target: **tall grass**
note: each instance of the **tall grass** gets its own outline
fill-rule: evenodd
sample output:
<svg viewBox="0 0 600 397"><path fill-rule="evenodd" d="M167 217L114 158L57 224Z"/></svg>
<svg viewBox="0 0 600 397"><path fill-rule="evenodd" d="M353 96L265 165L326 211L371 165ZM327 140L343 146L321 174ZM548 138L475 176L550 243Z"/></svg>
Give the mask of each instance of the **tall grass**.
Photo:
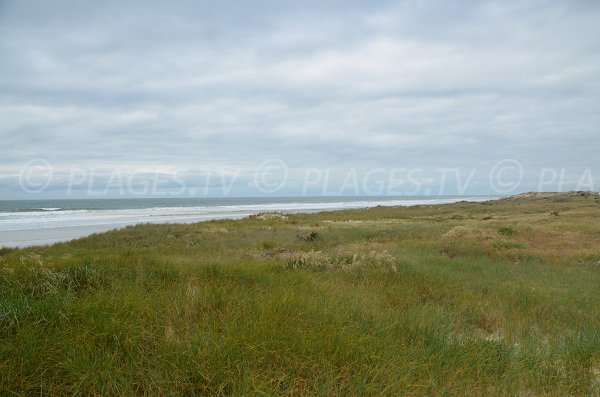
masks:
<svg viewBox="0 0 600 397"><path fill-rule="evenodd" d="M140 225L57 245L0 251L0 395L489 395L600 395L600 205L594 197L564 195L552 197L413 208L381 208L302 215L252 217L241 221L219 221L188 225ZM503 227L514 228L518 233L501 233ZM560 210L560 217L548 215L555 207Z"/></svg>

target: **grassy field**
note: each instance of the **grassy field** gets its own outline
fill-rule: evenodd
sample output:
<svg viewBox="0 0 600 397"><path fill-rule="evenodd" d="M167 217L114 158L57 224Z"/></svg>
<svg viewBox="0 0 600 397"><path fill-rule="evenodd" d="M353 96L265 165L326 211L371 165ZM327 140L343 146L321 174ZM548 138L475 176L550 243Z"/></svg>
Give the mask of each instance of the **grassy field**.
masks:
<svg viewBox="0 0 600 397"><path fill-rule="evenodd" d="M600 395L600 199L597 195L573 193L523 196L491 202L409 207L390 207L296 215L265 214L238 221L217 221L185 225L140 225L48 247L0 250L0 395L409 395L510 395L529 396Z"/></svg>

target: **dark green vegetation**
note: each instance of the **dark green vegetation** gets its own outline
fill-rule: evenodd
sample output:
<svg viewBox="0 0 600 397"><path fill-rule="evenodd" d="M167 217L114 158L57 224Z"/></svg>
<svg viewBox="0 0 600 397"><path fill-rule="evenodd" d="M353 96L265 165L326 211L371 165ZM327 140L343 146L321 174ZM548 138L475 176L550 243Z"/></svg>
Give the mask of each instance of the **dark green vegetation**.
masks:
<svg viewBox="0 0 600 397"><path fill-rule="evenodd" d="M0 395L280 395L598 395L600 391L600 201L596 195L563 194L531 196L489 202L403 208L380 207L371 209L299 215L264 214L240 221L223 221L184 225L141 225L52 246L0 251Z"/></svg>

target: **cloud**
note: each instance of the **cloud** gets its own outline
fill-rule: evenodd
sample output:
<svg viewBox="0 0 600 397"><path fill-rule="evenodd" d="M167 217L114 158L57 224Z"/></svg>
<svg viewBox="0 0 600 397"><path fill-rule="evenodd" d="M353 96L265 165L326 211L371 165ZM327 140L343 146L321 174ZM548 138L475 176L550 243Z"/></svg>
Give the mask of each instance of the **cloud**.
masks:
<svg viewBox="0 0 600 397"><path fill-rule="evenodd" d="M168 2L83 4L75 2L3 2L0 10L0 137L4 145L0 165L7 192L18 189L14 181L24 163L41 157L67 173L74 168L174 167L187 170L215 167L252 167L271 157L284 160L293 169L320 167L367 170L378 167L488 167L505 158L516 158L528 168L567 167L599 171L600 83L600 36L597 26L600 10L594 1L560 2L532 0L512 2L494 1L305 2L290 4L279 2L238 2L230 4L207 2Z"/></svg>

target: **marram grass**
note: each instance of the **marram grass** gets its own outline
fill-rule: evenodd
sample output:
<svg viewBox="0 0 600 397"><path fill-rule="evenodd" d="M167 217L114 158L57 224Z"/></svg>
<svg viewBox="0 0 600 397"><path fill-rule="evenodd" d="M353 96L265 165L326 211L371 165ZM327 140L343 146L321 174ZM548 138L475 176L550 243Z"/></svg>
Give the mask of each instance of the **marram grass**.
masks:
<svg viewBox="0 0 600 397"><path fill-rule="evenodd" d="M510 199L491 202L396 208L381 208L298 215L265 214L240 221L222 221L183 225L141 225L52 246L0 251L0 395L290 395L527 396L600 395L600 201L595 194L559 194Z"/></svg>

